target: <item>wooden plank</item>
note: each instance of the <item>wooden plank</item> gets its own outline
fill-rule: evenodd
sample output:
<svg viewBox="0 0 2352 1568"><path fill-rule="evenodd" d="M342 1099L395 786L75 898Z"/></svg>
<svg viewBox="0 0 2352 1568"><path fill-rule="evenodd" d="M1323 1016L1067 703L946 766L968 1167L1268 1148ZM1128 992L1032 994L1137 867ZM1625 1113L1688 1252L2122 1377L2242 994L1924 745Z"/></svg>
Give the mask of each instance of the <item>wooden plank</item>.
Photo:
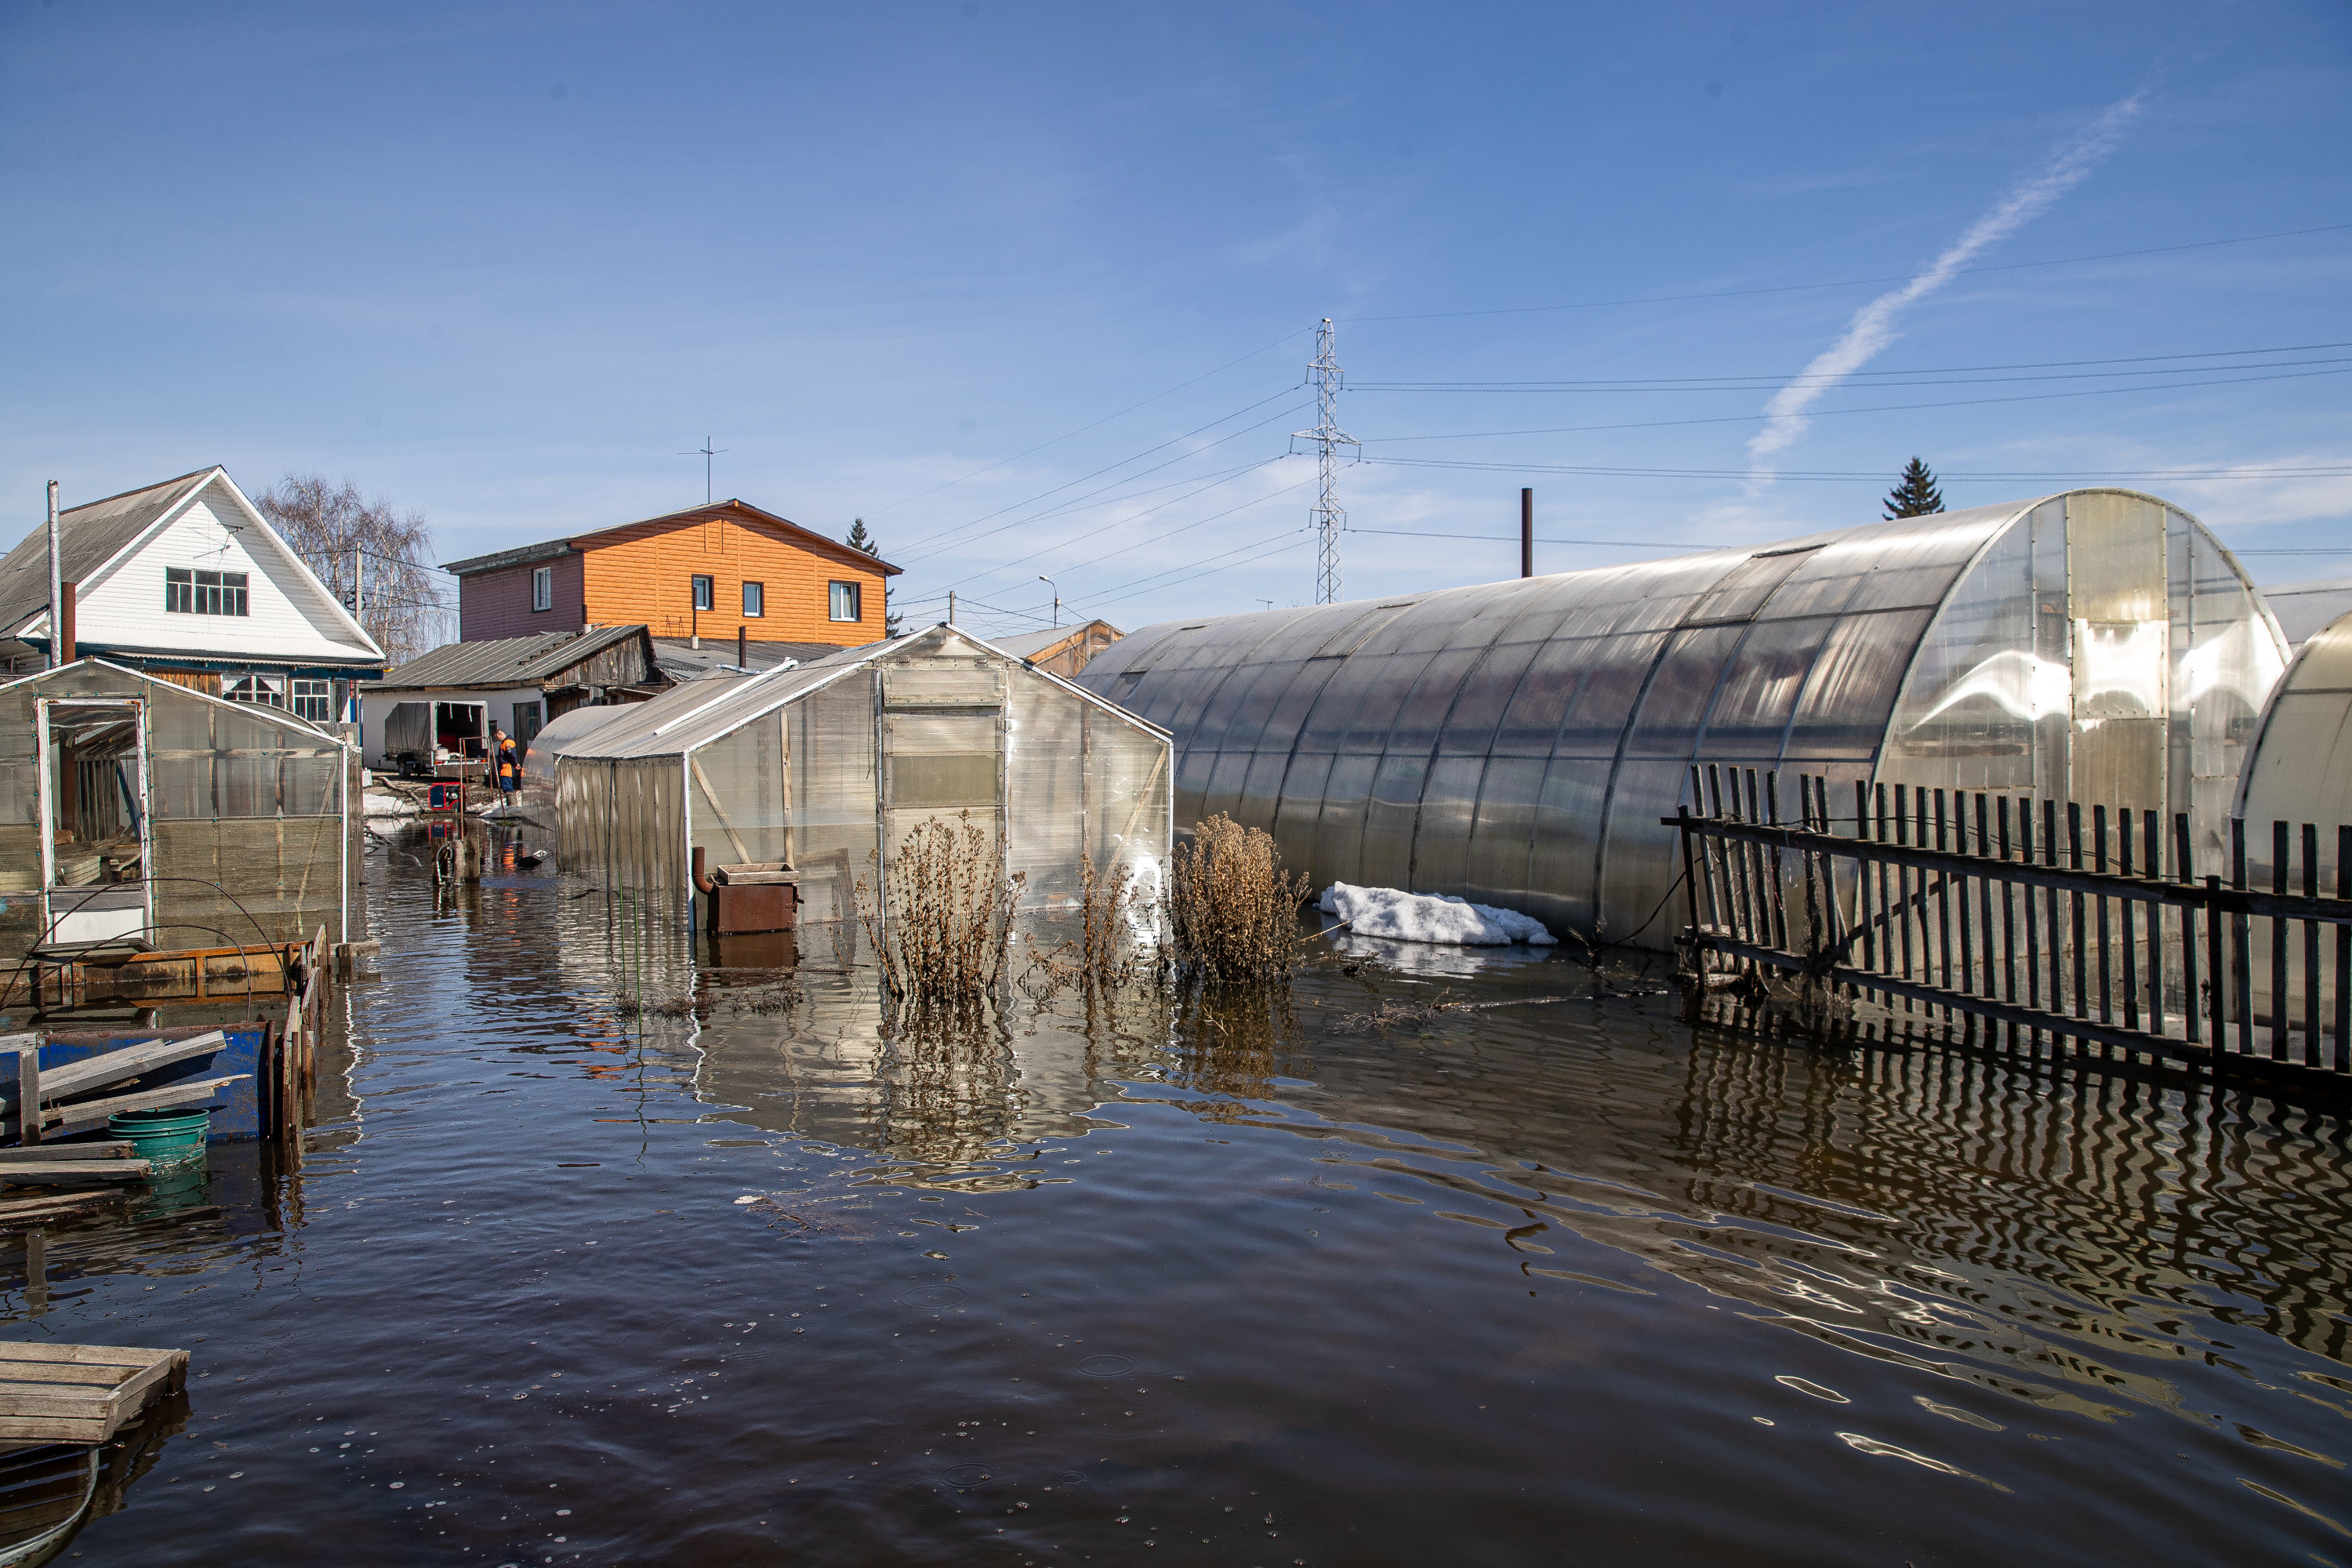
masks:
<svg viewBox="0 0 2352 1568"><path fill-rule="evenodd" d="M96 1444L106 1440L114 1429L108 1419L76 1420L53 1417L17 1418L0 1414L0 1439L16 1439L45 1443Z"/></svg>
<svg viewBox="0 0 2352 1568"><path fill-rule="evenodd" d="M131 1158L133 1146L131 1142L108 1141L47 1144L27 1148L0 1148L0 1173L4 1173L13 1166L53 1161L70 1161Z"/></svg>
<svg viewBox="0 0 2352 1568"><path fill-rule="evenodd" d="M34 1184L69 1180L144 1180L150 1174L151 1162L135 1159L115 1159L96 1161L42 1161L0 1165L0 1184Z"/></svg>
<svg viewBox="0 0 2352 1568"><path fill-rule="evenodd" d="M58 1342L0 1342L0 1376L7 1375L9 1363L34 1362L64 1364L143 1366L158 1357L178 1357L184 1361L189 1352L151 1348Z"/></svg>
<svg viewBox="0 0 2352 1568"><path fill-rule="evenodd" d="M40 1073L37 1050L27 1048L18 1052L18 1106L23 1107L37 1107L40 1102ZM41 1119L37 1115L18 1117L20 1141L26 1145L37 1144L41 1141Z"/></svg>
<svg viewBox="0 0 2352 1568"><path fill-rule="evenodd" d="M48 1195L38 1198L0 1201L0 1226L37 1224L46 1218L54 1217L94 1205L121 1201L121 1193L110 1189L83 1193Z"/></svg>
<svg viewBox="0 0 2352 1568"><path fill-rule="evenodd" d="M43 1074L39 1091L45 1103L135 1077L167 1065L219 1051L227 1046L224 1032L217 1029L186 1040L152 1040L52 1068Z"/></svg>
<svg viewBox="0 0 2352 1568"><path fill-rule="evenodd" d="M159 1358L147 1367L136 1371L120 1383L113 1396L116 1421L120 1422L136 1413L162 1385L175 1384L184 1374L190 1353L184 1351L151 1352Z"/></svg>
<svg viewBox="0 0 2352 1568"><path fill-rule="evenodd" d="M144 1370L143 1364L86 1363L38 1361L0 1361L0 1382L77 1384L110 1393L130 1378Z"/></svg>
<svg viewBox="0 0 2352 1568"><path fill-rule="evenodd" d="M67 1385L0 1381L0 1413L17 1417L49 1415L78 1419L105 1419L113 1402L111 1386L76 1388Z"/></svg>
<svg viewBox="0 0 2352 1568"><path fill-rule="evenodd" d="M174 1084L106 1099L48 1109L44 1114L44 1124L64 1130L100 1124L117 1112L137 1110L164 1109L212 1099L222 1086L243 1079L252 1075L237 1074L212 1079Z"/></svg>

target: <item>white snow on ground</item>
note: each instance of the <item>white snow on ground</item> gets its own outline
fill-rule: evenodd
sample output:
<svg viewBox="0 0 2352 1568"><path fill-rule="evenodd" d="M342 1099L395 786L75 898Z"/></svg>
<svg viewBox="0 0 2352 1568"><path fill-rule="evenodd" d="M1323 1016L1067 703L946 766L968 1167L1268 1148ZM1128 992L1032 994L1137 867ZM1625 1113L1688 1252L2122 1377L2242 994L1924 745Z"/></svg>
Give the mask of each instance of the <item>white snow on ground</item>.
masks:
<svg viewBox="0 0 2352 1568"><path fill-rule="evenodd" d="M1557 941L1540 922L1517 912L1477 904L1449 895L1417 895L1392 889L1364 888L1336 881L1323 894L1318 908L1347 921L1354 934L1433 943L1492 946L1524 942L1549 946Z"/></svg>
<svg viewBox="0 0 2352 1568"><path fill-rule="evenodd" d="M385 817L415 816L418 814L418 808L414 802L402 795L383 792L366 791L362 795L363 815L370 817Z"/></svg>

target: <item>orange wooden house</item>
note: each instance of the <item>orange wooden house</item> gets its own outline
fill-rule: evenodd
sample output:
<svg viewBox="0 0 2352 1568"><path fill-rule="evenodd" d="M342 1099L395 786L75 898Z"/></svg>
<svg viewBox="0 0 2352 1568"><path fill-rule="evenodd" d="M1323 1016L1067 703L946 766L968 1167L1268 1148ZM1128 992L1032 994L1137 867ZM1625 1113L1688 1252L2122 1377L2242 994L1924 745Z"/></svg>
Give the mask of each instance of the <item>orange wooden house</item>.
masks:
<svg viewBox="0 0 2352 1568"><path fill-rule="evenodd" d="M460 579L459 637L468 642L621 624L644 624L656 637L703 637L735 641L740 629L750 640L859 646L883 638L887 579L902 569L736 499L674 513L452 563L444 567Z"/></svg>

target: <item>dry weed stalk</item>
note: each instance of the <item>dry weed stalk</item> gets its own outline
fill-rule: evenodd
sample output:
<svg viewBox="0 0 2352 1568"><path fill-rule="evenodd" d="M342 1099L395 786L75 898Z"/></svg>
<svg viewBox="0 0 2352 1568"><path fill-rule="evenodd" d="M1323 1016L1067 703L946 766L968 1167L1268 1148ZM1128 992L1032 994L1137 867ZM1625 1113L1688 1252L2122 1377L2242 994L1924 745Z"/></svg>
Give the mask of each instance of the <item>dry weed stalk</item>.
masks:
<svg viewBox="0 0 2352 1568"><path fill-rule="evenodd" d="M1003 850L991 832L965 810L953 824L934 817L908 832L882 873L880 893L862 876L855 889L857 913L892 995L919 1005L973 1007L992 991L1001 973L1023 873L1006 876Z"/></svg>
<svg viewBox="0 0 2352 1568"><path fill-rule="evenodd" d="M1171 860L1171 957L1181 969L1213 982L1285 979L1300 959L1297 911L1312 890L1306 876L1285 877L1274 838L1263 831L1244 827L1221 814L1197 825L1191 841L1177 847Z"/></svg>

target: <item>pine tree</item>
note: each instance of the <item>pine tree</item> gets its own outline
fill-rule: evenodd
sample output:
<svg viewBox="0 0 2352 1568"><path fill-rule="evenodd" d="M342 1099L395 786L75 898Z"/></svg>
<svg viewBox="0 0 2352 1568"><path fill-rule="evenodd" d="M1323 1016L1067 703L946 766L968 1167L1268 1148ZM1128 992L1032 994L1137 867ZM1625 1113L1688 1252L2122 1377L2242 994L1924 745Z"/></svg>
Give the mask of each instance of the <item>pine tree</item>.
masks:
<svg viewBox="0 0 2352 1568"><path fill-rule="evenodd" d="M1932 471L1915 455L1902 471L1899 483L1885 498L1884 516L1890 520L1920 516L1941 512L1945 510L1945 503Z"/></svg>
<svg viewBox="0 0 2352 1568"><path fill-rule="evenodd" d="M853 520L853 529L844 541L852 548L878 558L878 542L868 533L861 517ZM885 636L894 637L899 635L901 616L888 608L888 587L886 580L885 588Z"/></svg>

